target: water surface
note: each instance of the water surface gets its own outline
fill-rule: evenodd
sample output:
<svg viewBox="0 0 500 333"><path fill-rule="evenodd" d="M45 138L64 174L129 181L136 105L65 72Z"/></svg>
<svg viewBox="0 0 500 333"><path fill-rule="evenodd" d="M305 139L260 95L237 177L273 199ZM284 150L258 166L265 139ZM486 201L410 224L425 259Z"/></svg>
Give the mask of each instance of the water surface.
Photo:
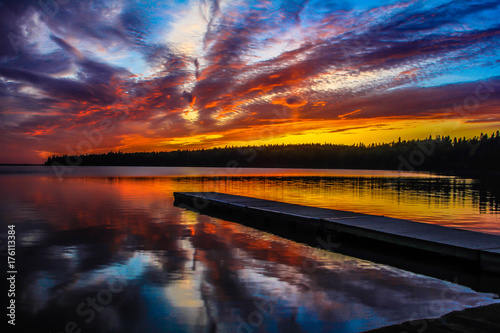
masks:
<svg viewBox="0 0 500 333"><path fill-rule="evenodd" d="M356 332L413 319L435 317L454 310L495 302L495 295L476 292L467 287L344 255L317 249L234 223L194 213L173 206L173 191L217 191L316 206L398 217L498 234L498 199L493 190L474 180L423 174L376 171L261 169L228 170L212 168L78 168L59 179L50 168L24 167L5 167L0 170L0 214L3 234L7 224L16 224L17 242L19 324L26 329L59 332L72 322L86 332Z"/></svg>

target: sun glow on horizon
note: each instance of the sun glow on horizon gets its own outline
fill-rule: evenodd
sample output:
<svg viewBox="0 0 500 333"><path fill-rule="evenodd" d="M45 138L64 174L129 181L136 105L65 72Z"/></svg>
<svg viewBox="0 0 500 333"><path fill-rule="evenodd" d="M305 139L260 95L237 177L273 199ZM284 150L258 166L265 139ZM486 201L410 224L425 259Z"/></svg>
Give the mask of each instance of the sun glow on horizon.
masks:
<svg viewBox="0 0 500 333"><path fill-rule="evenodd" d="M4 36L11 36L0 55L0 111L3 148L0 163L36 163L49 154L97 153L111 151L148 151L290 143L368 144L441 135L471 137L500 129L500 67L498 61L499 26L494 23L500 14L500 2L492 0L459 3L449 0L433 3L421 1L397 1L391 4L351 1L327 3L317 0L302 2L219 1L143 2L124 3L117 0L108 0L86 6L71 2L60 7L57 18L45 15L41 6L6 4L0 14L4 23ZM111 130L101 130L101 124L109 122ZM5 13L20 12L16 20Z"/></svg>

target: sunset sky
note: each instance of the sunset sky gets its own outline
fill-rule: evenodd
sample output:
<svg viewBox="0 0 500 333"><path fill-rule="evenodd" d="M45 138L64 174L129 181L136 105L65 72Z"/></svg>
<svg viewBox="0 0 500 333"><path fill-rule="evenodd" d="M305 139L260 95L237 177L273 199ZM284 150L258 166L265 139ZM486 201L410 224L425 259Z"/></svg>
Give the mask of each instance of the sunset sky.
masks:
<svg viewBox="0 0 500 333"><path fill-rule="evenodd" d="M0 2L0 136L1 144L0 163L42 163L49 155L115 151L161 151L232 145L323 142L344 144L382 142L439 135L472 136L500 129L500 0L462 1L362 1L346 0L276 1L200 0L158 1L14 0Z"/></svg>

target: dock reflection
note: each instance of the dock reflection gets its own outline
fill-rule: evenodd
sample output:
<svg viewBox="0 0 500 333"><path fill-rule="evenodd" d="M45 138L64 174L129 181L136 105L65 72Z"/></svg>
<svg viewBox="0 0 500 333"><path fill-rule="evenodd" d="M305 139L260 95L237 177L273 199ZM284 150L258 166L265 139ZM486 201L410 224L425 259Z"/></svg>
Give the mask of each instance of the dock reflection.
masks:
<svg viewBox="0 0 500 333"><path fill-rule="evenodd" d="M18 238L19 290L19 329L63 332L69 323L85 332L248 332L328 331L343 332L357 332L411 319L437 316L453 310L495 302L493 295L476 292L466 287L365 260L312 247L241 225L173 207L172 191L203 190L205 180L161 178L78 178L62 181L44 177L33 177L28 181L23 176L6 179L2 186L9 191L2 191L2 221L16 222ZM224 180L216 185L244 189L245 182ZM252 184L257 191L268 184L266 180L263 185Z"/></svg>

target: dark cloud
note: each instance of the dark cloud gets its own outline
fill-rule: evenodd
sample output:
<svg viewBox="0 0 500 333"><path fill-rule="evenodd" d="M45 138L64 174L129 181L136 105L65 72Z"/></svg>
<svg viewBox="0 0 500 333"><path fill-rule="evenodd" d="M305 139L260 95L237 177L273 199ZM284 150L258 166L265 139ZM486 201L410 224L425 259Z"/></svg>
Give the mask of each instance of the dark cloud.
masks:
<svg viewBox="0 0 500 333"><path fill-rule="evenodd" d="M214 21L218 16L220 12L220 5L219 0L200 0L199 4L200 6L200 11L204 17L207 23L207 27L206 32L204 38L204 44L206 47L206 45L212 34L212 26ZM203 7L205 7L208 5L209 7L209 11L208 15L203 14Z"/></svg>
<svg viewBox="0 0 500 333"><path fill-rule="evenodd" d="M382 34L386 33L390 35L410 33L420 33L427 30L431 30L448 25L464 25L462 19L463 18L485 10L497 8L500 4L496 0L484 1L474 1L464 2L459 0L455 0L438 6L425 9L415 9L426 3L416 3L411 6L405 11L396 16L379 30Z"/></svg>
<svg viewBox="0 0 500 333"><path fill-rule="evenodd" d="M82 57L81 53L75 48L64 40L63 39L53 35L50 36L51 40L52 40L64 50L71 54L72 55L79 57Z"/></svg>
<svg viewBox="0 0 500 333"><path fill-rule="evenodd" d="M474 82L422 88L411 87L373 95L357 99L353 98L339 103L329 111L333 114L345 110L360 110L362 111L352 115L351 118L403 117L414 118L433 118L433 114L436 119L461 118L465 121L470 117L492 113L497 113L500 106L500 76L483 82ZM327 112L322 115L329 115Z"/></svg>
<svg viewBox="0 0 500 333"><path fill-rule="evenodd" d="M259 1L244 7L229 6L225 13L218 0L201 0L198 5L206 28L198 54L161 41L149 17L155 5L124 1L94 1L44 2L20 0L0 2L0 116L4 133L42 138L55 147L58 135L61 140L70 140L69 132L86 128L104 118L116 119L125 109L128 117L107 144L117 146L130 128L151 139L170 138L252 128L273 121L285 124L290 119L314 120L437 117L447 114L471 95L480 83L474 82L428 87L421 85L423 79L448 74L450 68L471 58L489 54L499 47L500 25L495 23L468 25L472 17L498 8L498 1L452 1L432 7L423 2L403 2L357 12L349 2L325 1L320 3L300 0L276 2ZM107 52L135 52L151 71L140 77L112 63L113 54L105 60L85 49L79 49L82 45L97 45ZM500 102L497 88L468 115L467 122L491 122ZM329 80L331 90L317 86ZM471 62L470 66L491 66L480 62L476 64ZM498 85L498 78L491 78L492 85ZM432 66L432 73L426 73L426 66ZM298 35L284 36L292 30ZM444 63L424 65L438 60ZM283 118L276 119L277 109ZM394 70L395 74L382 74Z"/></svg>

